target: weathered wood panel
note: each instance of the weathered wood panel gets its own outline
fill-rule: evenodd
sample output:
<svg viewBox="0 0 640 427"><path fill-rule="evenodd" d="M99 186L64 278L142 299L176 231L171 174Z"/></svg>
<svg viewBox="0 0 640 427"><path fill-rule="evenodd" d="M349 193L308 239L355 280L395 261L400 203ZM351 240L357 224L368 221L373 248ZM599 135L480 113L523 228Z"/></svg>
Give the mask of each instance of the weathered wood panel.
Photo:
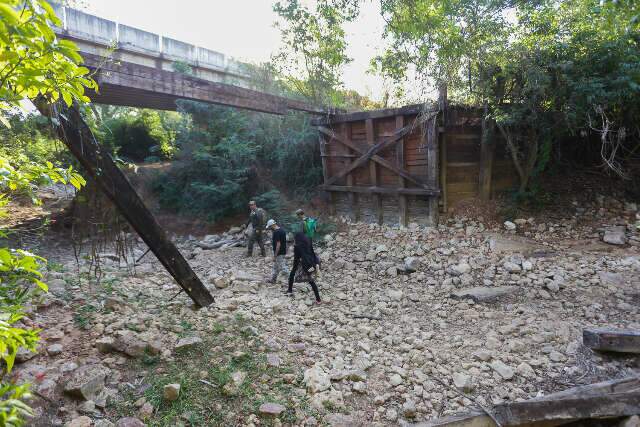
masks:
<svg viewBox="0 0 640 427"><path fill-rule="evenodd" d="M353 212L357 211L359 220L389 224L426 223L435 222L440 206L445 209L462 200L479 197L481 185L485 196L512 189L517 177L504 143L494 131L490 136L492 144L482 149L482 110L468 107L449 107L433 121L421 111L413 107L347 114L317 120L342 136L348 135L350 149L345 149L345 141L334 141L337 147L326 152L335 157L326 157L329 191L349 194ZM331 177L337 176L349 169L350 181L338 179L331 181ZM375 155L363 163L362 155L373 150ZM438 190L447 194L438 207ZM399 138L395 137L400 129L406 132ZM344 127L348 132L339 133ZM446 115L446 124L441 118Z"/></svg>

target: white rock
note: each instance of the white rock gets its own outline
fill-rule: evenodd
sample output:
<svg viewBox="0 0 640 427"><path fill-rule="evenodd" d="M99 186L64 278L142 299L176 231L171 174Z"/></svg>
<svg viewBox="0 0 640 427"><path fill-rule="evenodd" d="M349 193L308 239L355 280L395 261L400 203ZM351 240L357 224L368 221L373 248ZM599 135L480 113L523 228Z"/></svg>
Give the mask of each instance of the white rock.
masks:
<svg viewBox="0 0 640 427"><path fill-rule="evenodd" d="M505 221L504 224L505 228L510 231L512 231L516 229L516 224L510 221Z"/></svg>
<svg viewBox="0 0 640 427"><path fill-rule="evenodd" d="M327 390L331 387L330 376L319 367L315 366L304 371L304 381L307 388L311 393L316 393L321 392Z"/></svg>
<svg viewBox="0 0 640 427"><path fill-rule="evenodd" d="M495 360L497 361L492 362L490 366L495 371L504 379L507 380L513 379L514 373L513 369L508 366L501 361L499 360Z"/></svg>

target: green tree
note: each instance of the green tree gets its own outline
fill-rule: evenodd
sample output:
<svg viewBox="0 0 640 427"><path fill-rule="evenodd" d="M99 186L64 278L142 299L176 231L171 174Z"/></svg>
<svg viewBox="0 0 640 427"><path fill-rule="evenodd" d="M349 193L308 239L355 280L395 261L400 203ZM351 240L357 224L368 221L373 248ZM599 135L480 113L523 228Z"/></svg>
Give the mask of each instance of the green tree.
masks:
<svg viewBox="0 0 640 427"><path fill-rule="evenodd" d="M352 60L346 54L347 45L343 25L357 17L359 6L358 0L316 0L313 10L306 6L299 0L282 0L275 3L274 10L282 20L276 24L280 30L284 48L273 59L279 70L296 92L319 104L340 106L342 102L340 90L342 86L342 68Z"/></svg>
<svg viewBox="0 0 640 427"><path fill-rule="evenodd" d="M501 134L506 140L520 178L520 192L525 192L530 185L530 177L543 170L550 157L549 152L569 137L600 138L604 165L625 177L623 153L633 153L640 141L640 131L632 117L638 117L638 97L640 89L638 11L636 2L587 0L502 1L498 0L382 0L382 7L389 43L387 51L374 61L380 71L397 80L404 78L409 69L415 69L434 85L446 83L455 100L486 107L487 119L494 119Z"/></svg>
<svg viewBox="0 0 640 427"><path fill-rule="evenodd" d="M37 98L49 102L55 102L61 99L69 106L75 101L84 102L88 100L84 93L84 88L94 88L95 84L88 76L88 69L79 65L81 59L73 43L57 39L50 27L61 24L46 0L0 0L0 122L10 127L10 117L25 98ZM13 367L15 357L19 349L35 350L38 339L38 331L20 326L20 321L24 316L24 304L38 292L46 290L40 270L46 260L26 251L7 247L0 248L0 426L21 426L32 411L23 400L29 397L28 385L18 386L6 380ZM11 158L12 154L4 151L0 154L0 216L7 216L6 207L12 194L20 193L28 195L38 204L33 187L44 182L70 183L79 189L85 182L72 168L56 168L51 162L37 163L24 159ZM6 235L6 230L0 230L2 236Z"/></svg>

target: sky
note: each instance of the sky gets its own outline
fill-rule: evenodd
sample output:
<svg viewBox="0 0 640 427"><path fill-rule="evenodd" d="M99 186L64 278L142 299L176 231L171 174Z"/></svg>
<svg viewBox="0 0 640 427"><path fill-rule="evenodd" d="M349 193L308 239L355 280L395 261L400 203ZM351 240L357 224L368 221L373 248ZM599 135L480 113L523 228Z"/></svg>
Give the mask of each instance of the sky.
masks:
<svg viewBox="0 0 640 427"><path fill-rule="evenodd" d="M275 0L150 0L81 0L81 8L87 12L131 26L217 51L241 60L257 63L269 61L271 55L277 51L281 44L279 31L273 26L278 17L272 10L272 5ZM346 88L357 90L360 94L368 96L375 100L382 100L384 87L382 78L368 73L371 59L380 53L384 23L379 12L379 2L364 2L359 19L345 27L349 44L348 55L354 60L344 69L344 80Z"/></svg>

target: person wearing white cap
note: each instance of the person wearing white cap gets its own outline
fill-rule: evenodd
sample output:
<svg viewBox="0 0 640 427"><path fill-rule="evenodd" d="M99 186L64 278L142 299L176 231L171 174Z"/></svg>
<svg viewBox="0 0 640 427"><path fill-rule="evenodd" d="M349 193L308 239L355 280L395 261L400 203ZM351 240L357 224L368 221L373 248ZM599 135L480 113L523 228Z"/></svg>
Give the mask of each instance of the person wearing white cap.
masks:
<svg viewBox="0 0 640 427"><path fill-rule="evenodd" d="M266 225L267 230L272 230L272 244L274 259L273 269L270 283L276 283L279 273L284 272L286 276L289 274L289 270L286 265L285 258L287 251L287 246L286 231L279 226L274 219L269 219Z"/></svg>

